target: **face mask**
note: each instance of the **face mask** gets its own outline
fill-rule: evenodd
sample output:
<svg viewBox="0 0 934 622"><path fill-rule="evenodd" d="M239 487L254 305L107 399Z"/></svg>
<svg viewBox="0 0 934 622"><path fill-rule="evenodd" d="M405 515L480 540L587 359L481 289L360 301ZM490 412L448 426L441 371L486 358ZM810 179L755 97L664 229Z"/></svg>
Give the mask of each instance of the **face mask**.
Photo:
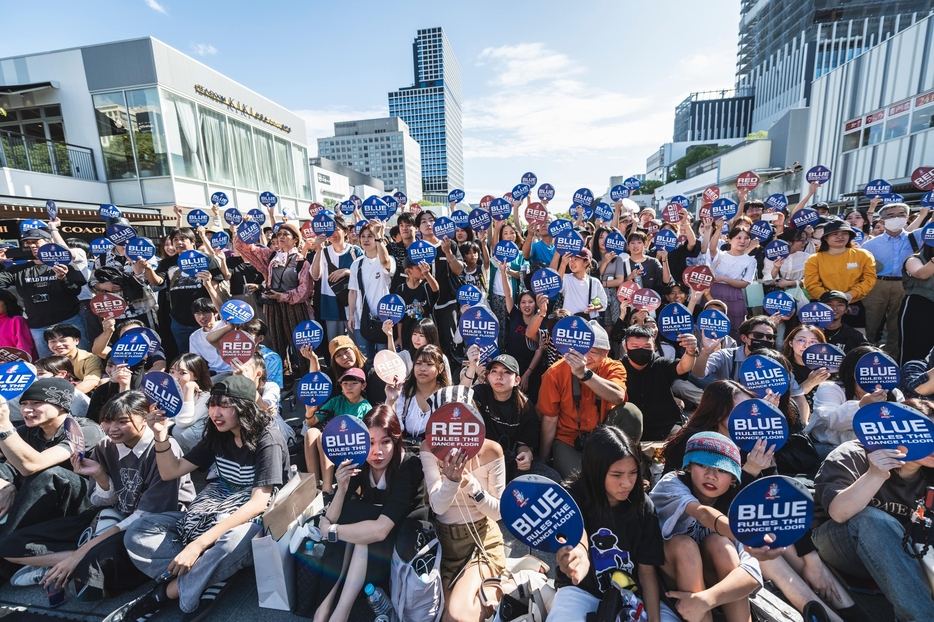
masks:
<svg viewBox="0 0 934 622"><path fill-rule="evenodd" d="M883 220L884 226L886 230L896 232L902 230L906 226L907 222L907 218L901 217L894 218Z"/></svg>
<svg viewBox="0 0 934 622"><path fill-rule="evenodd" d="M751 339L749 344L750 350L754 350L764 348L770 348L774 349L775 343L772 341L763 340L759 339Z"/></svg>
<svg viewBox="0 0 934 622"><path fill-rule="evenodd" d="M656 353L652 351L640 348L638 349L628 350L628 356L631 361L636 364L641 366L649 364Z"/></svg>

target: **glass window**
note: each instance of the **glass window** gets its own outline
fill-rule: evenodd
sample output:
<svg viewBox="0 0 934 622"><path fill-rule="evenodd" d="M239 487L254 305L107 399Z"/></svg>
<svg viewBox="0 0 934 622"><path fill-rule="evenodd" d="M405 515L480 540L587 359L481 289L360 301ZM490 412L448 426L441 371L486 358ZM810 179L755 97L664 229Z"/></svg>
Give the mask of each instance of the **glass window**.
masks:
<svg viewBox="0 0 934 622"><path fill-rule="evenodd" d="M911 131L912 133L922 131L934 127L934 105L929 105L915 110L912 115Z"/></svg>
<svg viewBox="0 0 934 622"><path fill-rule="evenodd" d="M127 91L126 95L135 145L140 177L169 176L168 156L160 104L156 88L149 88L139 90Z"/></svg>
<svg viewBox="0 0 934 622"><path fill-rule="evenodd" d="M294 183L291 159L290 143L277 138L275 141L275 147L279 185L280 192L284 195L291 196L295 196Z"/></svg>
<svg viewBox="0 0 934 622"><path fill-rule="evenodd" d="M292 162L294 170L295 183L296 187L296 197L311 200L309 176L307 152L305 148L292 143Z"/></svg>
<svg viewBox="0 0 934 622"><path fill-rule="evenodd" d="M204 181L204 173L202 161L202 152L198 130L196 106L193 102L170 93L166 92L166 113L164 117L165 126L170 156L175 175Z"/></svg>
<svg viewBox="0 0 934 622"><path fill-rule="evenodd" d="M233 179L230 164L226 131L227 127L226 117L222 114L203 107L199 107L205 164L208 180L214 182L228 185L233 184Z"/></svg>
<svg viewBox="0 0 934 622"><path fill-rule="evenodd" d="M253 132L254 136L254 143L259 189L263 191L269 190L278 193L279 191L276 176L275 155L272 136L268 133L258 130L254 128Z"/></svg>
<svg viewBox="0 0 934 622"><path fill-rule="evenodd" d="M106 179L110 180L136 178L136 173L130 137L128 129L129 123L129 116L126 108L123 91L119 92L93 95L93 100L104 162Z"/></svg>
<svg viewBox="0 0 934 622"><path fill-rule="evenodd" d="M863 129L863 141L862 146L866 146L876 144L882 142L883 136L884 125L880 123Z"/></svg>
<svg viewBox="0 0 934 622"><path fill-rule="evenodd" d="M249 126L234 119L229 119L230 125L230 135L233 164L236 184L241 187L256 190L256 172L255 161L253 153L252 134Z"/></svg>
<svg viewBox="0 0 934 622"><path fill-rule="evenodd" d="M895 138L906 135L908 132L910 115L907 114L888 120L885 125L885 140L889 140Z"/></svg>

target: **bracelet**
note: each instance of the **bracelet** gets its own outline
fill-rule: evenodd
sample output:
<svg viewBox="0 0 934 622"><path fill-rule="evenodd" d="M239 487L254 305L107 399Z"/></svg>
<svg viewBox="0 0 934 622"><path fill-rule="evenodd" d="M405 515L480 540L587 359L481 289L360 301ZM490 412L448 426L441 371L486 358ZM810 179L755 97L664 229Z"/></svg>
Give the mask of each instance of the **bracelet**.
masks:
<svg viewBox="0 0 934 622"><path fill-rule="evenodd" d="M155 448L154 453L163 453L167 452L171 450L171 446L167 448L162 450L156 449Z"/></svg>
<svg viewBox="0 0 934 622"><path fill-rule="evenodd" d="M725 515L721 514L715 520L715 533L723 537L727 537L719 533L719 524L718 522L720 518L726 518Z"/></svg>
<svg viewBox="0 0 934 622"><path fill-rule="evenodd" d="M474 380L476 377L476 373L474 376L470 376L465 370L464 374L467 379Z"/></svg>

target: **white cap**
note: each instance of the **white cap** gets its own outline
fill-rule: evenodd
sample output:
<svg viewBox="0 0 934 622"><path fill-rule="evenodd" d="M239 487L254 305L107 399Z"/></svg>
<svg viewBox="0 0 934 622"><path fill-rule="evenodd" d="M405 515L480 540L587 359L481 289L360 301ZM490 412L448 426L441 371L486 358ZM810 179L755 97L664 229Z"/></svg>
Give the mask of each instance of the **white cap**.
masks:
<svg viewBox="0 0 934 622"><path fill-rule="evenodd" d="M594 342L592 348L608 350L610 349L610 343L608 334L601 324L596 320L590 320L589 325L594 333Z"/></svg>

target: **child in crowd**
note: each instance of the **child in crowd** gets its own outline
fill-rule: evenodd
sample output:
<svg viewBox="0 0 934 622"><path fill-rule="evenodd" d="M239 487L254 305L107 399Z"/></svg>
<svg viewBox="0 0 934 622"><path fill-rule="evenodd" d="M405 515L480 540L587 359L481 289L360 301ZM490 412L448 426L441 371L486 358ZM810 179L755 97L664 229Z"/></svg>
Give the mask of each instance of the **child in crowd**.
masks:
<svg viewBox="0 0 934 622"><path fill-rule="evenodd" d="M224 321L219 319L216 305L208 298L199 298L192 303L192 313L200 328L191 333L189 340L189 346L188 351L199 355L207 361L210 371L214 374L228 374L232 372L231 365L224 361L218 350L209 340L208 336L215 332L223 329L228 325Z"/></svg>
<svg viewBox="0 0 934 622"><path fill-rule="evenodd" d="M178 357L171 363L168 373L178 382L182 392L183 405L179 413L173 420L172 436L184 451L190 451L202 438L208 418L208 402L213 383L207 363L200 355L189 352Z"/></svg>

